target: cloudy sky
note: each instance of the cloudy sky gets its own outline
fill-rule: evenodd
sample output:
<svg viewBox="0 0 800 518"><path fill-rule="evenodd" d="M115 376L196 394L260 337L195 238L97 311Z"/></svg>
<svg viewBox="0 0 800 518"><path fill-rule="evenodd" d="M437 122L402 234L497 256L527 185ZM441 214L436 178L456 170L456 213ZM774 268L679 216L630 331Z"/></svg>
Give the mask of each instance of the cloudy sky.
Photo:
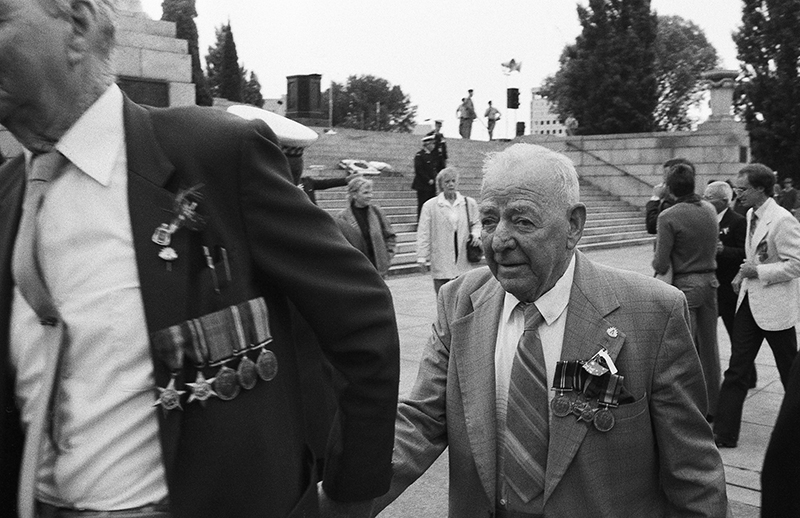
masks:
<svg viewBox="0 0 800 518"><path fill-rule="evenodd" d="M423 123L427 119L442 118L446 135L457 135L456 108L468 88L474 89L475 107L481 116L489 99L502 111L512 132L514 115L505 108L505 92L508 87L519 87L521 94L517 118L528 125L530 89L557 70L559 56L565 45L573 43L580 30L574 0L402 0L196 0L201 58L213 42L215 28L230 19L241 64L258 75L265 97L278 98L286 92L286 76L301 74L322 74L323 91L331 80L342 83L351 75L372 74L400 86L417 108L417 123ZM725 68L737 68L736 51L730 35L741 23L741 0L652 0L652 7L660 14L681 16L701 26L721 57ZM161 0L140 0L150 17L161 18ZM500 64L512 58L522 63L522 71L506 76ZM473 138L487 138L483 126L477 120L473 128ZM502 119L494 133L496 137L504 137L505 127Z"/></svg>

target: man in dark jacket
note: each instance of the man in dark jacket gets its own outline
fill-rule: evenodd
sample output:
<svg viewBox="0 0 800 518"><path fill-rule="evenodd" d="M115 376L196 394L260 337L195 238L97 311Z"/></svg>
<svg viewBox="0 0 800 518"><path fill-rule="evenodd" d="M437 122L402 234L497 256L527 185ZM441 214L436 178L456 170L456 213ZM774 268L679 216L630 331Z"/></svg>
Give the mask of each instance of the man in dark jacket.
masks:
<svg viewBox="0 0 800 518"><path fill-rule="evenodd" d="M412 189L417 190L418 208L417 213L418 219L421 212L422 207L426 201L432 198L436 195L436 190L435 179L437 174L443 167L441 164L441 158L435 149L435 137L432 135L427 135L422 140L422 149L418 151L414 158L414 171L415 175L412 184Z"/></svg>

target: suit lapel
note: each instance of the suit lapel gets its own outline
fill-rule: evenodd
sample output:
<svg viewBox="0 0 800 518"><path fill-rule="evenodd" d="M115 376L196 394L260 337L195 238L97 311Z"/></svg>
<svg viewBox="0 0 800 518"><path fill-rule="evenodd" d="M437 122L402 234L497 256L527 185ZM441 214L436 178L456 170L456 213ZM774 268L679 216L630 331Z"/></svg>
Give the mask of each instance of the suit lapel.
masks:
<svg viewBox="0 0 800 518"><path fill-rule="evenodd" d="M493 277L472 295L473 312L452 323L451 353L455 356L469 442L472 450L478 472L489 500L494 502L496 491L496 428L495 365L494 356L500 315L504 299L504 290Z"/></svg>
<svg viewBox="0 0 800 518"><path fill-rule="evenodd" d="M128 168L128 189L129 209L142 298L149 334L187 319L186 308L188 281L189 232L179 231L173 234L170 245L177 253L178 259L173 261L170 270L158 254L162 248L152 241L153 232L160 224L170 223L175 192L166 188L174 184L174 169L157 142L149 112L125 98L124 114ZM159 413L161 442L168 479L171 479L180 428L180 412ZM157 387L165 387L171 377L165 364L157 358L155 351L151 349ZM184 384L179 373L178 384Z"/></svg>
<svg viewBox="0 0 800 518"><path fill-rule="evenodd" d="M606 348L612 360L616 360L624 342L625 336L622 331L614 327L605 317L619 307L614 291L602 275L591 262L578 251L576 259L575 273L571 290L561 356L561 360L584 360L590 358L602 348ZM570 417L561 418L551 416L550 427L550 438L544 498L546 502L562 478L575 455L588 430L587 424Z"/></svg>
<svg viewBox="0 0 800 518"><path fill-rule="evenodd" d="M13 248L21 216L25 181L24 158L22 154L2 168L0 176L0 329L1 336L0 341L4 348L0 353L5 358L8 353L7 347L9 338L11 302L13 285L11 270L11 263L13 252ZM1 377L6 374L2 372Z"/></svg>

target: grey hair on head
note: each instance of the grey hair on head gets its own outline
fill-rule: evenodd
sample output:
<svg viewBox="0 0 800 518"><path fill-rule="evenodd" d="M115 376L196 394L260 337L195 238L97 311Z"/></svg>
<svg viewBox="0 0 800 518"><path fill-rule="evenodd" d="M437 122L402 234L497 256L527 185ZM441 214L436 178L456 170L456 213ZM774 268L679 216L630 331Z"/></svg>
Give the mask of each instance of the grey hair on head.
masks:
<svg viewBox="0 0 800 518"><path fill-rule="evenodd" d="M369 179L362 177L356 177L349 181L347 190L348 198L351 201L364 185L373 186L373 181Z"/></svg>
<svg viewBox="0 0 800 518"><path fill-rule="evenodd" d="M519 143L510 146L501 151L488 154L483 164L483 180L481 191L485 189L489 180L500 179L513 173L520 174L528 174L538 172L549 173L553 176L552 181L551 192L555 201L561 201L570 206L576 204L580 201L578 175L573 163L569 158L562 154L541 146L532 144Z"/></svg>
<svg viewBox="0 0 800 518"><path fill-rule="evenodd" d="M118 5L118 0L86 0L96 8L101 25L101 29L105 37L106 44L105 48L101 49L105 56L109 58L114 47L117 21ZM72 13L71 0L36 0L48 14L54 17L68 17Z"/></svg>

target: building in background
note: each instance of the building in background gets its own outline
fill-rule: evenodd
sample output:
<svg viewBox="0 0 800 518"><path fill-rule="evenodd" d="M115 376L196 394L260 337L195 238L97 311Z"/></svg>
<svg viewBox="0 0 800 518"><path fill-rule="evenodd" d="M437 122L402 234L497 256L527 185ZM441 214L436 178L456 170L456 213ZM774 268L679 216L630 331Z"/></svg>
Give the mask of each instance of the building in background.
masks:
<svg viewBox="0 0 800 518"><path fill-rule="evenodd" d="M548 99L542 96L539 87L535 87L530 90L532 95L531 106L530 129L530 135L557 135L564 136L568 133L565 125L559 120L559 116L552 111L552 106Z"/></svg>

